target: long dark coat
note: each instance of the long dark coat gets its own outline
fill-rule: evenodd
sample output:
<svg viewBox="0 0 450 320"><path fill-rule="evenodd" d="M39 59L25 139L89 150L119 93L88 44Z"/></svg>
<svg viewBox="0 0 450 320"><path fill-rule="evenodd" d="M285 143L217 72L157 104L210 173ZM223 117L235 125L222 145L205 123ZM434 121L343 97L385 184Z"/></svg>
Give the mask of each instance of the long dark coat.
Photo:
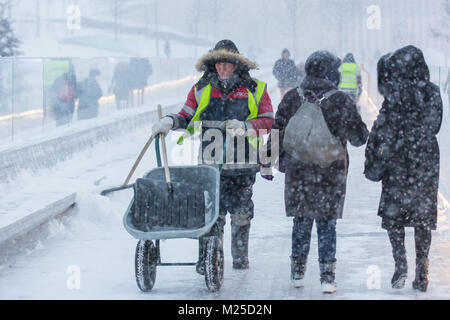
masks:
<svg viewBox="0 0 450 320"><path fill-rule="evenodd" d="M287 216L308 217L322 220L342 218L348 168L348 152L346 159L336 161L330 166L325 168L312 164L303 164L292 158L282 147L284 131L289 121L300 107L302 101L296 89L288 92L280 103L272 130L276 129L280 130L280 165L285 172L285 207ZM325 120L332 134L339 137L345 148L348 140L353 146L361 146L366 142L368 134L366 126L362 121L355 104L344 92L337 92L328 99L323 101L321 105ZM305 67L307 75L300 87L305 91L311 91L318 97L331 90L336 90L339 82L339 74L338 69L340 62L337 57L325 52L321 52L317 54L313 54L307 61ZM305 93L306 99L313 101L312 94Z"/></svg>
<svg viewBox="0 0 450 320"><path fill-rule="evenodd" d="M375 181L382 181L382 192L379 206L378 215L382 217L382 227L386 229L395 226L415 227L420 226L435 230L437 222L437 201L439 177L439 148L436 135L439 131L442 120L442 102L439 87L429 81L429 72L421 51L415 47L409 46L398 50L392 55L382 57L377 68L382 77L379 81L379 89L385 98L379 115L373 126L366 149L365 175L369 179Z"/></svg>
<svg viewBox="0 0 450 320"><path fill-rule="evenodd" d="M291 59L287 59L281 58L275 62L273 69L273 74L278 81L278 88L284 88L295 87L297 84L298 69L297 68L294 61Z"/></svg>
<svg viewBox="0 0 450 320"><path fill-rule="evenodd" d="M78 120L85 119L93 118L98 116L98 111L99 103L98 101L101 97L103 95L102 90L97 80L93 77L89 77L83 81L78 85L79 95L78 112L77 114Z"/></svg>

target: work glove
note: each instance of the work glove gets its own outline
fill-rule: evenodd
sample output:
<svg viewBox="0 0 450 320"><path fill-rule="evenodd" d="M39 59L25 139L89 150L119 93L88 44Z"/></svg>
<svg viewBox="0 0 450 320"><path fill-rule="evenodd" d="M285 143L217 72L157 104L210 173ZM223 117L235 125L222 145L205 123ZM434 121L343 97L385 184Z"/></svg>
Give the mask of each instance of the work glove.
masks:
<svg viewBox="0 0 450 320"><path fill-rule="evenodd" d="M261 165L260 170L261 177L267 180L272 181L274 177L272 172L272 168L270 167L266 167L262 166Z"/></svg>
<svg viewBox="0 0 450 320"><path fill-rule="evenodd" d="M171 117L165 117L153 124L152 129L152 136L156 136L156 135L161 133L165 135L168 133L173 126L174 121L173 120Z"/></svg>
<svg viewBox="0 0 450 320"><path fill-rule="evenodd" d="M234 119L230 120L228 120L224 121L221 125L221 129L226 129L229 134L234 137L235 136L240 136L245 135L246 131L246 127L245 122Z"/></svg>

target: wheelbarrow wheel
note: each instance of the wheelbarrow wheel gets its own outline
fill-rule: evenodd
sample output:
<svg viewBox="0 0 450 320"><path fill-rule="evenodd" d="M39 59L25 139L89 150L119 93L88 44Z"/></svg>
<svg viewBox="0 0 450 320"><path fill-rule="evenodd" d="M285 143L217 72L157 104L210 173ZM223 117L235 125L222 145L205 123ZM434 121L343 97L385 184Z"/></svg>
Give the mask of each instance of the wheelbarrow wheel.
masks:
<svg viewBox="0 0 450 320"><path fill-rule="evenodd" d="M140 240L137 244L135 256L135 272L137 284L140 290L144 292L148 292L153 288L155 281L156 277L157 259L157 251L155 246L151 240Z"/></svg>
<svg viewBox="0 0 450 320"><path fill-rule="evenodd" d="M224 277L224 257L223 248L219 238L214 236L207 238L206 245L205 268L205 278L206 284L209 290L213 292L218 291L221 287Z"/></svg>

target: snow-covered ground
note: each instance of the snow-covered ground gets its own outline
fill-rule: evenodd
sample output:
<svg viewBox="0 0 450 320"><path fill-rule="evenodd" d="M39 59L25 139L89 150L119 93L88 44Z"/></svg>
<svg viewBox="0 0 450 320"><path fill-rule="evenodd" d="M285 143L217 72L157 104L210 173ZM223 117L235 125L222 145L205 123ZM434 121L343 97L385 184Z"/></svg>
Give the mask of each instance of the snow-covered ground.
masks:
<svg viewBox="0 0 450 320"><path fill-rule="evenodd" d="M225 230L225 281L219 293L209 293L202 276L198 275L193 267L158 267L155 287L148 293L141 293L136 285L134 270L134 254L137 241L126 232L122 224L123 216L132 196L132 190L121 191L104 198L98 194L102 189L122 183L149 135L150 125L75 155L69 160L35 174L24 173L13 182L0 185L0 203L15 203L18 210L27 202L31 203L51 194L56 196L77 192L77 213L49 224L49 235L41 238L28 253L15 256L0 267L0 299L303 299L450 299L450 210L440 212L438 231L434 232L430 256L430 285L427 293L417 293L410 288L414 274L414 242L411 230L407 233L407 244L409 275L406 288L402 290L390 289L390 280L394 266L389 242L385 231L380 228L381 221L376 215L381 188L379 183L372 183L363 177L364 148L349 148L350 164L344 218L338 222L337 263L337 294L324 296L320 290L317 257L317 238L314 232L309 259L305 289L294 289L289 282L292 219L285 217L283 196L284 176L277 172L273 183L258 177L254 188L255 217L252 222L249 251L250 269L245 271L233 270L231 264L229 220ZM163 262L194 262L197 258L197 244L194 239L162 240L161 251ZM449 141L444 139L450 134L448 104L445 119L439 137L442 161L441 184L449 185L448 168ZM137 178L157 165L152 146L144 157L133 178ZM179 150L175 144L177 133L173 133L168 137L169 157L173 164L179 164ZM274 109L280 100L275 80L267 75L260 79L268 81ZM363 116L369 127L375 118L374 110L365 105ZM75 271L80 270L80 289L70 286ZM186 164L195 163L184 158Z"/></svg>

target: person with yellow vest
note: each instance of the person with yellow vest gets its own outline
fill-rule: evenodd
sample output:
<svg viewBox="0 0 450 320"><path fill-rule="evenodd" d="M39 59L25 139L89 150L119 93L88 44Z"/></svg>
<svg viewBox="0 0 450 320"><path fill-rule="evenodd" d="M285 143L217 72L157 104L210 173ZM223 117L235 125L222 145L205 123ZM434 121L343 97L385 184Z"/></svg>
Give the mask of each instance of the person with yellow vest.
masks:
<svg viewBox="0 0 450 320"><path fill-rule="evenodd" d="M235 44L230 40L222 40L198 61L196 67L199 72L203 72L203 76L192 88L180 113L168 115L153 125L152 136L161 133L167 134L169 130L186 129L186 133L178 141L179 145L193 133L197 125L201 123L202 144L200 157L203 164L220 163L221 176L220 181L220 214L218 225L223 236L226 213L230 212L231 222L231 247L234 269L245 269L249 268L248 249L250 223L254 213L254 205L252 201L253 187L259 167L257 156L261 141L260 136L270 131L274 118L272 105L265 82L250 77L249 71L258 68L256 64L240 54ZM199 259L196 269L200 274L204 274L203 244L200 238ZM219 140L220 147L213 149L212 146L216 145ZM223 154L223 159L217 159L217 154Z"/></svg>
<svg viewBox="0 0 450 320"><path fill-rule="evenodd" d="M339 85L339 89L347 94L357 103L362 92L362 88L361 73L360 66L356 62L352 53L347 53L338 71L341 73L341 80Z"/></svg>

